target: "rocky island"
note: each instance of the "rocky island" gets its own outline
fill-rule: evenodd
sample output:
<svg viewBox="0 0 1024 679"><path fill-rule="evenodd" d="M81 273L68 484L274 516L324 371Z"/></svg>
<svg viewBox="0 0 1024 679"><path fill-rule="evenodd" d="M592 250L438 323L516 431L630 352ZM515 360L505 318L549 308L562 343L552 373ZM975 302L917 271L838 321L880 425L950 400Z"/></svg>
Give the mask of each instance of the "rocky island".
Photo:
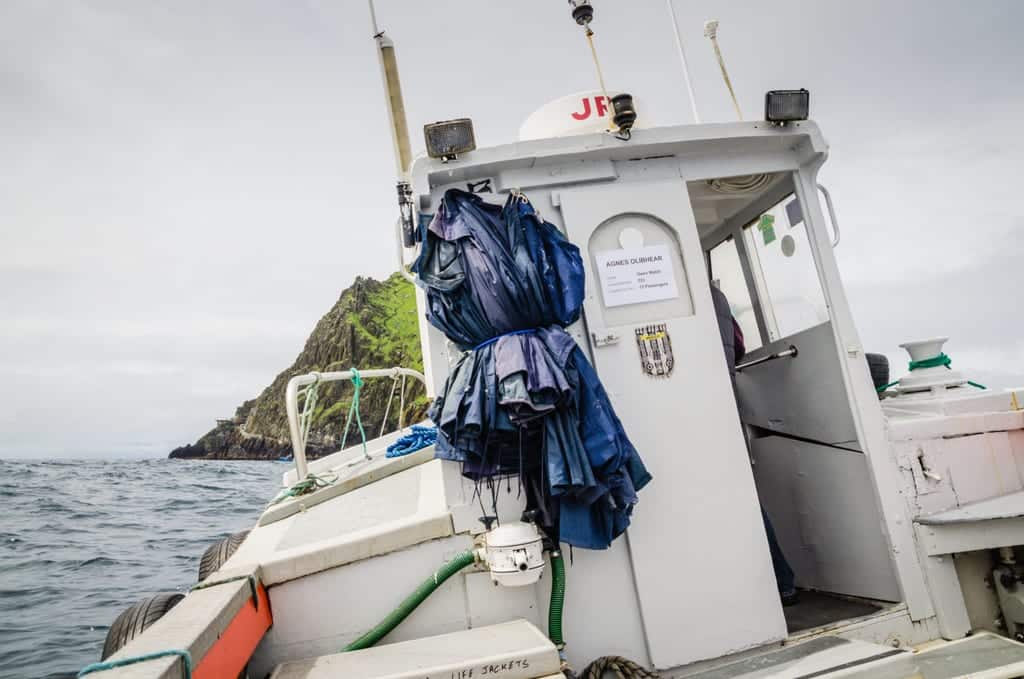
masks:
<svg viewBox="0 0 1024 679"><path fill-rule="evenodd" d="M232 418L218 420L215 427L195 442L175 449L168 457L184 459L274 459L291 455L284 396L286 384L292 376L313 371L342 370L354 367L367 369L400 366L422 370L414 286L397 273L383 281L360 277L341 294L337 302L319 321L292 365L283 371L257 397L240 404ZM352 394L352 385L347 383L327 383L321 387L313 418L307 448L307 456L312 459L336 451L341 441ZM378 434L392 386L390 379L366 380L361 393L361 415L368 438ZM405 422L415 422L423 418L428 404L422 385L410 380L406 397ZM388 421L387 430L396 429L398 403L396 397ZM358 434L353 425L348 441L357 440Z"/></svg>

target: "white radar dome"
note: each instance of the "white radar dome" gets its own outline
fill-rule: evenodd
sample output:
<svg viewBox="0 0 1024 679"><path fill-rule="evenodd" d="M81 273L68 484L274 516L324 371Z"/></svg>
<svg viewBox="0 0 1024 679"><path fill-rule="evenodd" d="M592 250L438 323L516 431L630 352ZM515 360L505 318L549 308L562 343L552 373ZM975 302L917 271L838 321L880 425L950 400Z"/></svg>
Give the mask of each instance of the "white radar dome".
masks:
<svg viewBox="0 0 1024 679"><path fill-rule="evenodd" d="M520 127L519 134L520 141L606 132L612 125L612 118L614 114L611 104L600 90L570 94L552 101L533 112ZM634 97L634 105L639 115L632 129L640 129L644 127L644 105ZM609 90L608 97L613 97L622 92L617 90Z"/></svg>

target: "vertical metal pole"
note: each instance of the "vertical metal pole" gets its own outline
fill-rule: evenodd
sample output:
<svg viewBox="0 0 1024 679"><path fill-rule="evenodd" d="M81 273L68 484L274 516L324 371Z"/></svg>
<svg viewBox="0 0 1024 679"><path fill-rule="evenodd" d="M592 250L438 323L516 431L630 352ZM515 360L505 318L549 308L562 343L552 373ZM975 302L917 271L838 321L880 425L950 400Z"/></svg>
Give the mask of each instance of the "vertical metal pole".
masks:
<svg viewBox="0 0 1024 679"><path fill-rule="evenodd" d="M374 38L378 33L380 33L377 22L374 3L374 0L369 0L369 8L371 21L373 29L373 34Z"/></svg>
<svg viewBox="0 0 1024 679"><path fill-rule="evenodd" d="M303 442L300 431L297 399L299 384L301 380L300 375L290 379L286 388L286 412L289 425L289 430L296 470L296 482L304 480L308 473L308 469Z"/></svg>
<svg viewBox="0 0 1024 679"><path fill-rule="evenodd" d="M407 280L412 280L405 268L404 255L404 247L414 245L413 235L415 212L412 202L409 173L412 160L410 140L402 93L394 44L378 24L373 0L369 0L369 8L373 34L377 47L382 80L385 89L387 109L392 137L396 168L396 188L401 216L397 230L397 249L399 270Z"/></svg>
<svg viewBox="0 0 1024 679"><path fill-rule="evenodd" d="M678 53L680 60L684 77L684 81L691 106L694 123L698 124L701 122L699 113L697 107L683 44L676 17L672 0L666 0Z"/></svg>
<svg viewBox="0 0 1024 679"><path fill-rule="evenodd" d="M387 108L393 141L397 173L400 181L407 181L411 156L409 136L394 44L377 23L373 0L369 0L370 16L374 32L373 36L377 44L382 80L385 88Z"/></svg>

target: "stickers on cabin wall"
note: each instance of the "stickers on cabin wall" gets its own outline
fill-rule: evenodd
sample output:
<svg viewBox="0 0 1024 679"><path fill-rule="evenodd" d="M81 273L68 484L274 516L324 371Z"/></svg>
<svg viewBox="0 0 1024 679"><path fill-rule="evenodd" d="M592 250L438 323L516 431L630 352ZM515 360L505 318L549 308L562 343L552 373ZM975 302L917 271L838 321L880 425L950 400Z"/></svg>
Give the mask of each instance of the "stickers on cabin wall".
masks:
<svg viewBox="0 0 1024 679"><path fill-rule="evenodd" d="M645 326L635 329L635 334L640 357L642 371L646 374L653 377L669 377L674 367L674 357L672 351L671 340L665 323Z"/></svg>
<svg viewBox="0 0 1024 679"><path fill-rule="evenodd" d="M668 246L664 244L600 252L595 255L597 270L606 307L611 307L670 299L679 297L673 263Z"/></svg>
<svg viewBox="0 0 1024 679"><path fill-rule="evenodd" d="M800 203L796 198L790 202L786 204L785 208L789 224L791 228L800 224L803 220L802 208Z"/></svg>
<svg viewBox="0 0 1024 679"><path fill-rule="evenodd" d="M759 220L758 227L762 235L764 245L766 246L773 242L776 238L774 226L775 222L775 217L770 214L762 214Z"/></svg>

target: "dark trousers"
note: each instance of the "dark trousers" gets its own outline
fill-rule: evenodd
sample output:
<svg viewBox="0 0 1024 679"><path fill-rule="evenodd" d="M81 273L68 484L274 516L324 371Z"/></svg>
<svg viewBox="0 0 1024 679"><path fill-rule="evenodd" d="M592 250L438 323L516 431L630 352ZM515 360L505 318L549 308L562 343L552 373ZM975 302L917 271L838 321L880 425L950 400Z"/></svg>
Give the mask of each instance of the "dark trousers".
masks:
<svg viewBox="0 0 1024 679"><path fill-rule="evenodd" d="M795 592L795 579L794 574L785 557L779 545L772 525L767 515L762 508L762 516L768 540L771 558L779 593L784 596Z"/></svg>

